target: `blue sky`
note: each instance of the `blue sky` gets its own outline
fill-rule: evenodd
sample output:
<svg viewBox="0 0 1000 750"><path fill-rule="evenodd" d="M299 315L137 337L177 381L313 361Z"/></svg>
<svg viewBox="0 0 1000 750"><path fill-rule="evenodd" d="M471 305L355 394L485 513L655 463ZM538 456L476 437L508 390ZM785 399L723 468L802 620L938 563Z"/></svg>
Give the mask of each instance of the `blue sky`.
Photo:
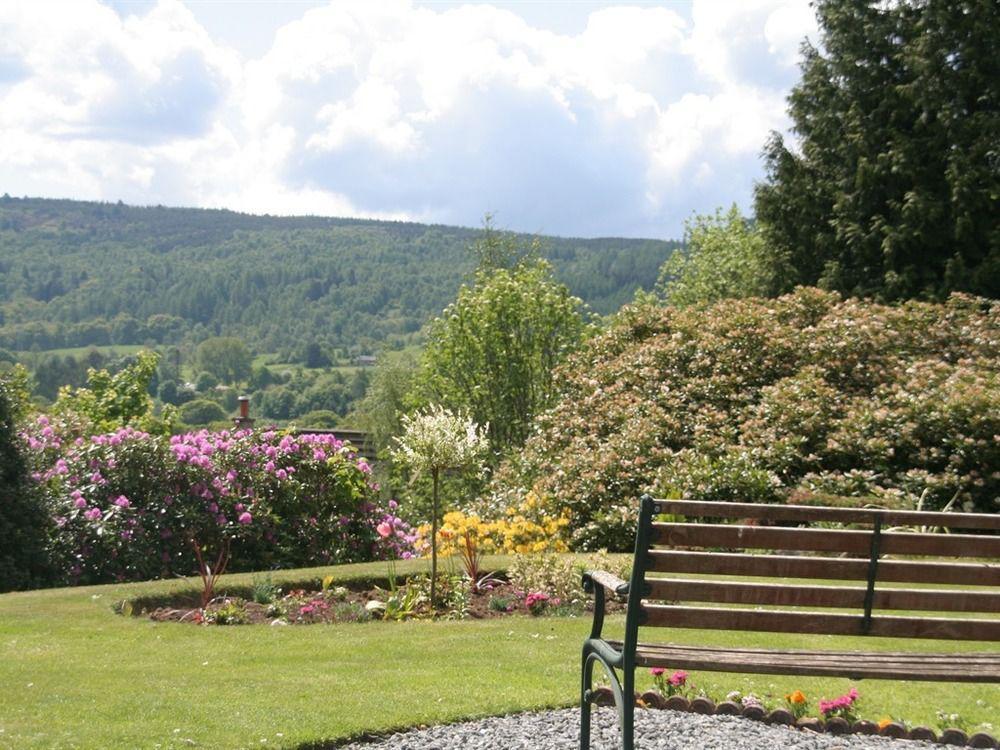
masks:
<svg viewBox="0 0 1000 750"><path fill-rule="evenodd" d="M267 0L7 0L0 4L0 193L225 208L257 213L359 216L477 226L488 211L500 226L524 231L577 236L680 237L685 219L735 202L749 211L753 184L763 176L759 153L770 130L788 130L784 98L798 78L798 46L806 36L816 41L815 19L805 0L714 0L621 4L598 2L431 2L403 0Z"/></svg>

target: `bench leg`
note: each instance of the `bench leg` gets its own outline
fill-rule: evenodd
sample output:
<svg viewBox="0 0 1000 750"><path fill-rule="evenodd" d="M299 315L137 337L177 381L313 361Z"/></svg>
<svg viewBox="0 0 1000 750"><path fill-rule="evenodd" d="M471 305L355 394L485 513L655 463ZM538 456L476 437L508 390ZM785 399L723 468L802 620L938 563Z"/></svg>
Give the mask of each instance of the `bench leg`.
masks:
<svg viewBox="0 0 1000 750"><path fill-rule="evenodd" d="M622 750L634 750L634 671L624 670L625 685L624 690L615 670L606 663L599 654L594 652L588 644L584 646L582 660L581 699L581 717L580 746L581 750L589 750L591 737L593 668L596 663L601 663L610 678L612 691L618 714L622 745Z"/></svg>
<svg viewBox="0 0 1000 750"><path fill-rule="evenodd" d="M620 710L620 715L622 750L634 750L634 743L635 677L634 669L625 668L623 671L622 702Z"/></svg>
<svg viewBox="0 0 1000 750"><path fill-rule="evenodd" d="M582 665L580 736L580 750L589 750L590 744L591 715L592 711L591 701L592 679L594 660L589 657L588 649L585 645L583 652Z"/></svg>

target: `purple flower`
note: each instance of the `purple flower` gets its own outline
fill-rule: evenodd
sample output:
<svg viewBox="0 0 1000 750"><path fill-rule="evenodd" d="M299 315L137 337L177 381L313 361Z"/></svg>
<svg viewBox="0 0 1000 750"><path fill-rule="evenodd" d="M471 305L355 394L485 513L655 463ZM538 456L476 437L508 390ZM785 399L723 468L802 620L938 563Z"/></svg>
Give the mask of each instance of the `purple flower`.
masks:
<svg viewBox="0 0 1000 750"><path fill-rule="evenodd" d="M129 508L131 504L129 499L123 495L119 495L114 501L114 505L124 509L125 508Z"/></svg>
<svg viewBox="0 0 1000 750"><path fill-rule="evenodd" d="M94 507L89 509L90 510L85 511L84 516L87 520L94 521L101 517L101 512L99 508Z"/></svg>
<svg viewBox="0 0 1000 750"><path fill-rule="evenodd" d="M240 514L238 518L238 522L243 525L249 525L252 521L252 515L248 512L244 511L244 512Z"/></svg>

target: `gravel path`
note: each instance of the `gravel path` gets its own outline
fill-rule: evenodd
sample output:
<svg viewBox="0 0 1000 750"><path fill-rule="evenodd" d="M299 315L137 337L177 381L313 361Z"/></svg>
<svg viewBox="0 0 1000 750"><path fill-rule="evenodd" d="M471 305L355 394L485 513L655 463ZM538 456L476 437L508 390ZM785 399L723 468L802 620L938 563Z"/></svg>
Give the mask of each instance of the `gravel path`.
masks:
<svg viewBox="0 0 1000 750"><path fill-rule="evenodd" d="M636 714L636 744L638 749L675 750L920 750L940 747L931 743L855 735L838 737L784 727L772 726L738 717L704 715L665 710L638 710ZM579 716L577 708L519 714L403 732L377 740L346 745L342 750L578 750ZM592 750L613 750L617 747L617 718L613 709L597 709L594 716L592 734Z"/></svg>

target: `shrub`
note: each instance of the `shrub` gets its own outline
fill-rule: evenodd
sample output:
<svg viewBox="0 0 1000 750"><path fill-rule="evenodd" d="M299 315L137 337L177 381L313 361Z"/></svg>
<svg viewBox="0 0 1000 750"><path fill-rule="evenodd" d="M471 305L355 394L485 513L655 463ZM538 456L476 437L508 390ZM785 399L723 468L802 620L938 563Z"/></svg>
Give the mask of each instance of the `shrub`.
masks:
<svg viewBox="0 0 1000 750"><path fill-rule="evenodd" d="M0 488L0 541L0 591L34 588L47 582L51 574L46 545L50 522L38 495L30 481L24 445L18 435L14 421L27 401L27 396L24 371L16 369L0 375Z"/></svg>
<svg viewBox="0 0 1000 750"><path fill-rule="evenodd" d="M556 552L568 551L567 545L560 537L560 533L569 523L568 516L548 517L542 512L540 500L530 492L518 507L509 509L499 520L483 520L479 515L456 511L446 513L438 533L438 554L447 555L463 554L467 536L480 554ZM417 537L415 545L418 551L425 552L430 548L431 524L423 524L417 528Z"/></svg>
<svg viewBox="0 0 1000 750"><path fill-rule="evenodd" d="M535 492L550 515L568 514L567 538L575 549L629 549L633 539L638 497L644 492L709 500L724 499L770 502L833 494L862 496L912 508L922 496L925 509L940 509L957 496L955 508L996 512L1000 493L1000 377L1000 303L956 294L943 304L912 302L896 307L842 298L816 289L801 288L777 300L745 299L679 309L646 303L622 309L606 332L592 340L559 371L564 393L559 403L539 418L522 454L505 462L494 476L489 502L494 508L516 507L529 490Z"/></svg>
<svg viewBox="0 0 1000 750"><path fill-rule="evenodd" d="M186 424L193 425L203 425L224 420L227 415L219 404L209 399L196 399L182 405L179 410L180 419Z"/></svg>
<svg viewBox="0 0 1000 750"><path fill-rule="evenodd" d="M206 565L242 570L340 563L409 555L412 535L408 526L389 509L376 508L367 462L356 455L350 445L328 435L293 436L274 431L196 432L162 439L127 427L112 433L64 442L45 416L40 418L29 440L37 468L34 477L47 502L57 530L53 538L53 548L66 582L133 580L190 573ZM378 525L390 525L391 533L379 534Z"/></svg>

